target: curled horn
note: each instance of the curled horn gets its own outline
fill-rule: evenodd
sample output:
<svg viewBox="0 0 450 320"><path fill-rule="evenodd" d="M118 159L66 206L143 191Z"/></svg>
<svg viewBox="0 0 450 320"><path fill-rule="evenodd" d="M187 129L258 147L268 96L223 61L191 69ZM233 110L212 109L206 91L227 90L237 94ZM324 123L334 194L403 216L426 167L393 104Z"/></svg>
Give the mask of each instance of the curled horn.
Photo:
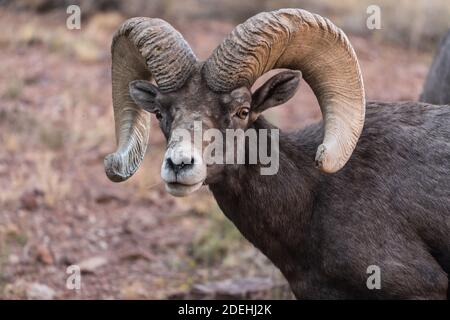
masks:
<svg viewBox="0 0 450 320"><path fill-rule="evenodd" d="M258 77L272 69L283 68L300 70L317 97L324 119L324 139L316 154L316 165L323 172L332 173L341 169L351 156L363 128L365 113L365 96L363 82L357 58L353 49L345 34L327 19L300 9L283 9L267 13L260 13L237 26L208 59L203 69L204 75L210 88L218 92L226 92L241 86L250 87Z"/></svg>
<svg viewBox="0 0 450 320"><path fill-rule="evenodd" d="M129 83L134 80L141 79L150 80L154 78L160 90L168 92L178 89L182 86L190 74L197 60L189 46L178 31L165 21L158 19L144 18L131 18L122 24L114 35L111 47L112 59L112 96L114 112L117 149L114 153L107 155L104 161L105 169L108 178L115 182L121 182L132 176L138 168L145 154L150 130L150 115L135 104L129 95Z"/></svg>

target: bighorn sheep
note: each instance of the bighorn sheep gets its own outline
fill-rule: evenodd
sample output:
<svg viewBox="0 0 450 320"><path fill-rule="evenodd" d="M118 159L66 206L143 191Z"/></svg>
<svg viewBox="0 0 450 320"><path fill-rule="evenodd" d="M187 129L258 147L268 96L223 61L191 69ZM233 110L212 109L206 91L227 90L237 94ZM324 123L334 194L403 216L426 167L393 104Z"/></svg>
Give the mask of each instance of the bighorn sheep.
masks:
<svg viewBox="0 0 450 320"><path fill-rule="evenodd" d="M450 268L450 109L446 106L430 106L419 103L366 103L362 77L356 55L346 35L326 18L298 9L284 9L257 15L236 27L206 62L199 62L181 35L162 19L130 18L115 33L112 44L112 76L113 102L118 150L104 159L107 177L116 182L126 180L137 170L146 150L150 125L150 113L155 113L168 143L161 171L168 192L180 196L188 195L204 184L208 185L223 212L250 242L262 251L284 274L297 298L446 298ZM279 105L291 98L297 89L301 74L317 96L325 121L294 133L279 133L279 172L274 175L260 175L261 164L204 164L201 153L192 142L172 138L175 130L182 128L192 132L196 120L205 128L213 128L224 132L228 129L258 130L275 128L260 115L265 109ZM367 270L370 265L376 265L381 273L381 288L370 290L367 285ZM249 89L258 77L275 68L293 69L275 75L253 93ZM270 145L271 135L265 142Z"/></svg>
<svg viewBox="0 0 450 320"><path fill-rule="evenodd" d="M450 104L450 30L442 40L440 44L426 80L423 91L420 97L420 101L437 105L444 104Z"/></svg>

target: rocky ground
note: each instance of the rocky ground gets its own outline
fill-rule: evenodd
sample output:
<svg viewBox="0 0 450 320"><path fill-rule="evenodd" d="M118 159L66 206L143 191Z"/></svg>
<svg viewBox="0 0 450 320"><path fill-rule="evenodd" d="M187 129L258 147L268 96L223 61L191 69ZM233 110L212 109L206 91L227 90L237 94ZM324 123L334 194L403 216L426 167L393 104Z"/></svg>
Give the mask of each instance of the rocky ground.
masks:
<svg viewBox="0 0 450 320"><path fill-rule="evenodd" d="M159 175L159 167L163 156L164 140L155 125L150 140L150 149L138 173L126 183L113 184L105 176L102 163L105 155L115 148L111 99L109 47L112 32L125 19L116 13L98 14L83 22L81 30L70 31L65 28L66 15L62 12L37 15L0 10L0 159L0 298L113 299L141 299L232 296L237 297L290 298L291 294L278 271L242 237L216 206L211 194L206 188L187 198L178 199L166 194ZM375 40L349 35L361 63L368 98L380 100L417 100L432 55L379 43ZM303 81L302 88L286 106L270 111L269 118L284 129L298 128L319 120L320 113L316 100ZM176 23L199 57L206 58L212 50L233 27L229 23L200 19ZM73 264L82 265L81 290L71 290L66 288L66 268Z"/></svg>

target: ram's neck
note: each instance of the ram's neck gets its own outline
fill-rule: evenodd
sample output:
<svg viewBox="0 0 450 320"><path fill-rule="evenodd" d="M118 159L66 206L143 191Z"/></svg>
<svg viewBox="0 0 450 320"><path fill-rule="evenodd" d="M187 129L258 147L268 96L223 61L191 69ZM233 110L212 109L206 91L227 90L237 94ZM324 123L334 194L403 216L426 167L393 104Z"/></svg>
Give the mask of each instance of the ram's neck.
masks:
<svg viewBox="0 0 450 320"><path fill-rule="evenodd" d="M295 135L280 134L279 145L279 171L273 175L261 175L260 165L243 165L227 167L221 180L209 186L220 207L227 217L234 223L244 236L264 253L276 264L281 268L281 260L284 267L289 268L289 264L284 262L295 259L290 256L292 251L300 252L306 234L313 207L314 193L319 177L318 171L313 167L314 149L304 143L296 142ZM262 119L255 122L255 129L270 128L275 128ZM282 272L289 273L289 269Z"/></svg>

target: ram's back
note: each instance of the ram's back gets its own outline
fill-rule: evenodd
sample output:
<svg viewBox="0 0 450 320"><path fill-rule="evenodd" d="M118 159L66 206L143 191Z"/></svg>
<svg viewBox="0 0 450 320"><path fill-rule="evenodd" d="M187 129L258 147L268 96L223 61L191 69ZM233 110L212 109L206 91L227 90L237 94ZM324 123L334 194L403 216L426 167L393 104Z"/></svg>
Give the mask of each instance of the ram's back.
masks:
<svg viewBox="0 0 450 320"><path fill-rule="evenodd" d="M389 251L406 251L409 246L412 260L421 248L433 255L446 272L450 273L450 106L436 106L412 102L400 103L385 103L369 102L367 105L365 126L356 148L350 160L342 170L335 174L330 175L322 174L318 187L314 215L318 215L320 228L325 228L327 234L334 234L337 240L343 237L354 239L356 248L350 246L351 250L376 250L387 243L391 243ZM307 137L312 137L316 129L312 128L304 131ZM393 247L392 243L397 243L398 247ZM346 248L340 248L344 253ZM330 242L335 240L331 237Z"/></svg>

